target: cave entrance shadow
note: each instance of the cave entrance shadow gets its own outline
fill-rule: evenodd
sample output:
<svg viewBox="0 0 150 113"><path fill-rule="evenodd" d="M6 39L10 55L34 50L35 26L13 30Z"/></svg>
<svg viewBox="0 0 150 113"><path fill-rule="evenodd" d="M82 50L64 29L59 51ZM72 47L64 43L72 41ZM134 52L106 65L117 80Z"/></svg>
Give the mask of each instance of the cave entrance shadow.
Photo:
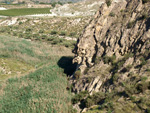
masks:
<svg viewBox="0 0 150 113"><path fill-rule="evenodd" d="M57 63L58 66L64 69L64 73L68 75L66 76L69 76L73 74L76 69L77 65L76 63L74 64L72 63L73 57L68 56L64 56L62 57L61 57Z"/></svg>

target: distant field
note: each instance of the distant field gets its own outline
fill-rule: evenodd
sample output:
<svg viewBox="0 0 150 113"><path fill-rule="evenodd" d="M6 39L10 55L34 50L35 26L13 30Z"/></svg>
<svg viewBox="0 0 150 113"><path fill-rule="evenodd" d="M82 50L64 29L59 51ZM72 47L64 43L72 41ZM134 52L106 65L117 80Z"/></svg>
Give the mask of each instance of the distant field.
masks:
<svg viewBox="0 0 150 113"><path fill-rule="evenodd" d="M50 8L23 8L19 9L12 9L4 10L0 10L0 15L7 16L21 16L26 15L39 14L45 14L50 13Z"/></svg>
<svg viewBox="0 0 150 113"><path fill-rule="evenodd" d="M66 89L67 85L67 76L63 73L63 69L59 67L58 62L61 57L68 55L68 56L72 55L71 50L63 47L53 46L49 45L45 43L35 42L29 41L22 39L6 36L0 36L0 73L0 113L71 113L69 110L71 95ZM30 70L33 72L25 73ZM20 76L20 73L25 74ZM5 78L5 81L2 80Z"/></svg>

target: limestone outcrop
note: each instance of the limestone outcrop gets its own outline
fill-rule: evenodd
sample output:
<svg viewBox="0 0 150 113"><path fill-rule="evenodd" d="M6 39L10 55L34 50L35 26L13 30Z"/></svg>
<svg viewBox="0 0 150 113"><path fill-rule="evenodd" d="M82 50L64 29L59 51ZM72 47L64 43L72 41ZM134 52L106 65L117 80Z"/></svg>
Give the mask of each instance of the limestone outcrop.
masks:
<svg viewBox="0 0 150 113"><path fill-rule="evenodd" d="M73 91L78 93L82 91L88 91L90 95L96 92L110 93L115 90L117 92L126 92L127 87L133 87L139 90L138 85L143 83L144 78L146 83L150 83L150 23L150 2L143 0L127 0L125 1L123 0L118 2L113 1L110 6L105 3L101 6L89 24L85 29L83 34L78 40L75 49L74 48L75 57L73 61L78 63L78 67L76 73L75 71L74 77L70 80L73 85ZM146 110L150 105L147 105L145 108L141 107L141 109ZM133 93L133 95L139 97L139 93ZM80 77L77 78L76 76L80 71ZM141 97L145 95L148 97L144 92L141 96ZM148 88L145 90L150 93Z"/></svg>

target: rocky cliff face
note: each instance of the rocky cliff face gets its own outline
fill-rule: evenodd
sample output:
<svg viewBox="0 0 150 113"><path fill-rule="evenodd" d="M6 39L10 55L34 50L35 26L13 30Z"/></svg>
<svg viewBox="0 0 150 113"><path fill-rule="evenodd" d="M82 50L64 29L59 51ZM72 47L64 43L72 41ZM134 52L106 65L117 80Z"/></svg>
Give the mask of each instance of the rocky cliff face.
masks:
<svg viewBox="0 0 150 113"><path fill-rule="evenodd" d="M100 8L95 15L93 20L91 20L90 24L86 27L83 34L79 39L77 43L76 47L74 51L75 53L75 57L73 61L78 63L78 67L76 73L75 71L74 77L70 80L74 86L72 90L78 93L87 90L90 95L95 94L95 92L108 93L113 93L115 95L121 94L120 95L117 100L112 100L117 104L120 102L118 101L122 96L125 106L127 103L124 99L130 99L126 101L132 101L133 95L136 99L132 103L133 105L129 105L128 108L134 108L140 112L148 112L148 108L150 108L150 103L144 104L144 107L140 106L140 104L137 104L140 100L141 98L148 99L150 93L149 88L150 90L150 4L149 0L128 0L126 1L112 1L111 5L104 3ZM105 100L107 97L102 98ZM85 103L88 101L84 101ZM136 104L133 104L135 102Z"/></svg>

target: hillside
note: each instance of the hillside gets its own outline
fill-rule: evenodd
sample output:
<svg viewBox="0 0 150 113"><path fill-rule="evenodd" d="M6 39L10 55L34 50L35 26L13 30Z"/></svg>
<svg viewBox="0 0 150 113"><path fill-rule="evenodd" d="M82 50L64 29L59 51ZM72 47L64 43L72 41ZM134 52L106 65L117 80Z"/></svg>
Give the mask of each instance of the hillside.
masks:
<svg viewBox="0 0 150 113"><path fill-rule="evenodd" d="M107 0L99 9L90 23L85 29L83 35L78 39L75 50L74 48L75 57L73 61L74 62L78 63L77 70L74 74L70 79L70 81L73 85L72 90L77 93L75 97L71 100L75 108L82 111L89 113L104 113L108 112L121 113L150 113L150 62L150 1L148 0L119 0L112 2Z"/></svg>
<svg viewBox="0 0 150 113"><path fill-rule="evenodd" d="M53 2L60 2L64 3L69 2L75 2L84 1L82 0L33 0L31 1L36 1L48 3Z"/></svg>
<svg viewBox="0 0 150 113"><path fill-rule="evenodd" d="M45 43L39 42L33 42L23 39L16 38L12 36L8 35L1 35L0 38L0 95L0 113L35 113L33 112L39 113L43 112L48 113L65 113L70 112L71 108L70 103L71 96L70 91L66 90L67 85L68 87L66 74L62 73L64 72L62 68L64 60L61 60L62 56L70 60L66 62L70 62L72 54L70 50L62 46L53 46Z"/></svg>
<svg viewBox="0 0 150 113"><path fill-rule="evenodd" d="M88 0L80 2L71 4L65 4L61 6L56 7L53 9L51 9L51 13L52 12L59 16L85 16L94 15L97 10L98 10L101 5L102 4L106 1L104 0Z"/></svg>
<svg viewBox="0 0 150 113"><path fill-rule="evenodd" d="M75 3L68 3L62 4L58 2L59 3L43 4L36 4L25 1L28 3L26 4L1 4L0 6L5 8L8 10L2 10L0 11L0 15L7 16L16 16L31 15L36 16L36 14L49 14L46 16L51 16L51 17L55 16L64 17L68 17L85 16L90 16L95 14L95 13L99 8L105 1L106 0L86 0ZM13 2L16 3L18 2Z"/></svg>
<svg viewBox="0 0 150 113"><path fill-rule="evenodd" d="M91 17L57 17L48 18L50 17L44 18L18 17L11 17L13 18L8 18L0 19L0 34L7 35L11 35L19 38L23 38L34 41L39 41L46 42L53 45L63 45L70 48L74 48L74 46L78 37L81 35L85 26L88 25L89 21Z"/></svg>
<svg viewBox="0 0 150 113"><path fill-rule="evenodd" d="M5 15L0 17L0 113L150 113L150 0L85 0L77 2L79 0L72 0L73 3L67 3L62 5L58 4L53 7L51 4L34 4L33 0L26 0L29 4L4 4L7 10L0 11L0 14ZM56 16L51 17L47 16L38 16L48 13L49 11ZM38 0L41 2L53 2L49 0ZM64 0L64 2L68 2L70 0ZM23 2L23 0L16 0L18 1ZM44 8L38 8L42 6Z"/></svg>
<svg viewBox="0 0 150 113"><path fill-rule="evenodd" d="M46 3L59 2L65 3L70 2L78 2L83 0L0 0L0 2L12 3L15 2L13 3L17 3L21 2L19 3L24 2L29 2L40 3L41 2L42 3Z"/></svg>

